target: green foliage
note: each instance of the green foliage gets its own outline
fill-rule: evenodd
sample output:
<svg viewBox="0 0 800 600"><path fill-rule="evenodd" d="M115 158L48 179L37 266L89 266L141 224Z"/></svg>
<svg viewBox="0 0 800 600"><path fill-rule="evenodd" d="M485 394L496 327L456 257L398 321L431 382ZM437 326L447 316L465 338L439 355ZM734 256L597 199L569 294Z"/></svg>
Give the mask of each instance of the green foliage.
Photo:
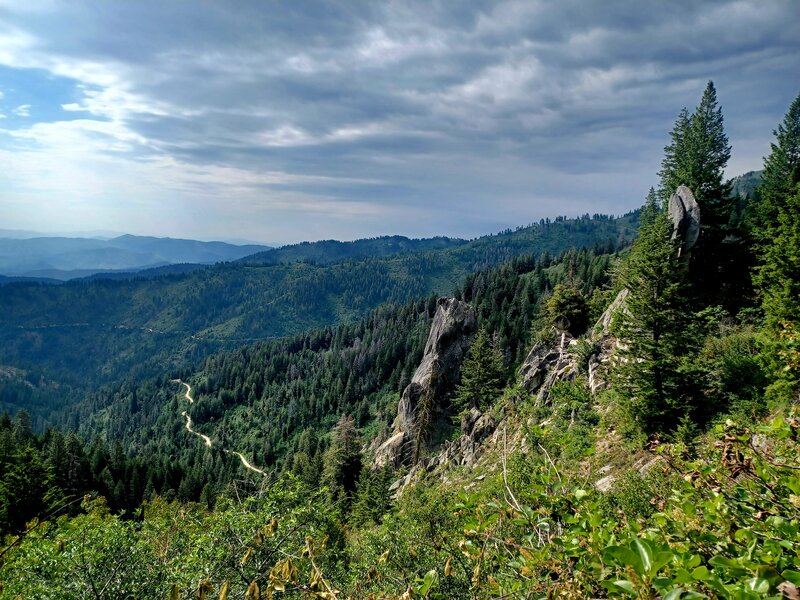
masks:
<svg viewBox="0 0 800 600"><path fill-rule="evenodd" d="M568 332L577 337L585 332L589 324L589 304L579 288L557 283L552 293L545 303L544 308L545 317L548 323Z"/></svg>
<svg viewBox="0 0 800 600"><path fill-rule="evenodd" d="M688 324L686 269L678 256L677 245L670 237L672 229L668 216L658 207L652 190L643 213L640 236L634 245L621 269L620 276L621 286L629 290L625 310L620 311L615 328L624 345L617 354L613 377L615 388L627 401L629 414L642 430L650 432L668 429L690 408L682 391L683 377L679 369L681 357L687 354L693 343L684 336Z"/></svg>
<svg viewBox="0 0 800 600"><path fill-rule="evenodd" d="M800 521L798 419L779 418L753 432L731 423L714 431L715 443L706 445L697 459L686 460L679 447L662 446L661 453L671 475L630 475L618 485L618 491L603 497L580 488L570 488L543 469L522 488L515 488L515 497L495 500L468 499L460 507L470 515L465 524L461 546L472 567L472 594L476 596L553 597L580 598L590 597L681 598L722 597L753 599L776 593L782 581L796 582L800 573Z"/></svg>
<svg viewBox="0 0 800 600"><path fill-rule="evenodd" d="M505 372L504 358L496 342L485 328L481 328L478 332L462 365L461 372L461 380L456 390L455 399L456 405L463 410L474 408L484 410L492 404L499 396L504 386Z"/></svg>
<svg viewBox="0 0 800 600"><path fill-rule="evenodd" d="M696 364L700 367L704 381L703 390L709 404L717 410L755 419L761 417L765 407L763 396L767 381L759 354L761 337L751 326L729 325L719 324L705 339L705 343L698 356Z"/></svg>
<svg viewBox="0 0 800 600"><path fill-rule="evenodd" d="M595 426L599 423L599 418L594 408L594 402L585 379L579 378L574 381L559 381L551 387L549 401L552 406L551 423L548 427L547 434L541 437L541 441L554 461L560 464L570 464L585 457L593 452L595 437Z"/></svg>
<svg viewBox="0 0 800 600"><path fill-rule="evenodd" d="M661 464L657 464L643 475L633 470L627 470L613 485L612 490L600 498L599 508L609 519L619 519L635 529L637 524L663 508L670 495L674 477L664 473Z"/></svg>
<svg viewBox="0 0 800 600"><path fill-rule="evenodd" d="M65 517L30 532L21 544L9 551L0 564L0 597L51 598L79 597L112 598L135 597L143 598L198 597L226 588L230 597L240 598L257 587L268 595L284 589L288 594L306 592L311 597L328 583L321 571L335 574L340 560L340 532L323 492L312 493L288 479L277 483L267 492L241 502L227 498L220 501L212 514L196 505L183 505L158 499L145 505L143 520L139 523L112 516L101 501L85 502L85 514L72 518Z"/></svg>
<svg viewBox="0 0 800 600"><path fill-rule="evenodd" d="M752 237L762 247L770 245L779 227L779 215L786 210L788 200L794 195L796 187L800 181L800 95L798 95L791 104L782 122L773 133L775 140L771 145L770 155L765 158L762 182L758 190L758 196L749 211L748 218Z"/></svg>
<svg viewBox="0 0 800 600"><path fill-rule="evenodd" d="M800 328L800 236L800 185L785 200L785 205L779 209L777 226L771 243L766 246L762 264L756 273L755 282L762 298L762 304L766 317L766 322L771 338L765 349L767 363L776 382L773 390L776 395L794 399L800 391L800 371L796 363L796 342Z"/></svg>
<svg viewBox="0 0 800 600"><path fill-rule="evenodd" d="M81 418L72 409L85 393L104 385L159 376L165 371L186 372L198 368L207 356L257 341L296 335L306 331L359 320L382 304L404 304L438 294L450 294L468 275L502 265L518 256L554 256L570 248L597 248L600 253L612 252L635 237L635 214L619 218L586 215L575 220L562 217L464 243L440 238L413 244L385 238L354 245L325 243L270 251L263 259L221 264L187 273L147 279L73 281L56 287L23 282L4 286L0 295L0 364L41 372L46 381L58 383L62 388L50 396L44 388L30 407L37 425L76 427ZM7 410L16 411L25 399L18 396L25 392L16 386ZM507 340L509 325L492 325ZM0 403L6 379L0 375Z"/></svg>
<svg viewBox="0 0 800 600"><path fill-rule="evenodd" d="M420 593L426 578L430 583L431 597L443 599L469 597L469 567L458 545L460 527L465 523L453 512L459 501L454 494L434 484L423 481L405 492L393 511L386 515L381 525L356 532L351 541L351 582L347 587L354 598L367 598L371 594L381 594L381 597L396 598L410 590Z"/></svg>

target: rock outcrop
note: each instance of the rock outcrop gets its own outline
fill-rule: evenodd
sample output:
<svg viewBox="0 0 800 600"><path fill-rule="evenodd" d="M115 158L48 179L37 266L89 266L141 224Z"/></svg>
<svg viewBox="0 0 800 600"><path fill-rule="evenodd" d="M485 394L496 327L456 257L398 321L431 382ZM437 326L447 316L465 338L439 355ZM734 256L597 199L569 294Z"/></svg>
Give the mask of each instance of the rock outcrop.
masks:
<svg viewBox="0 0 800 600"><path fill-rule="evenodd" d="M588 366L588 381L590 389L593 395L599 391L606 388L608 384L604 374L605 367L621 344L619 340L611 331L611 325L616 314L627 310L626 301L630 291L624 287L600 317L591 332L590 339L596 350L589 359Z"/></svg>
<svg viewBox="0 0 800 600"><path fill-rule="evenodd" d="M461 421L462 435L457 439L445 442L438 453L422 462L422 466L428 471L433 471L443 467L463 465L472 466L477 463L484 450L483 444L496 430L498 423L490 414L483 413L472 407L468 412L463 415Z"/></svg>
<svg viewBox="0 0 800 600"><path fill-rule="evenodd" d="M433 400L434 411L440 414L444 402L457 380L462 360L470 346L477 328L477 320L474 311L467 303L451 298L442 298L438 302L422 360L401 397L392 430L386 439L376 448L374 463L377 468L388 464L399 466L408 462L411 456L411 449L416 433L417 410L421 399L428 394Z"/></svg>
<svg viewBox="0 0 800 600"><path fill-rule="evenodd" d="M537 394L537 404L544 404L548 403L550 390L557 381L574 379L578 368L577 359L573 352L577 342L568 332L562 332L554 335L549 339L539 342L533 346L523 363L520 369L524 388L531 394Z"/></svg>
<svg viewBox="0 0 800 600"><path fill-rule="evenodd" d="M673 224L672 240L680 240L679 255L686 260L690 251L697 241L700 233L700 208L691 189L687 186L681 184L669 199L668 212Z"/></svg>

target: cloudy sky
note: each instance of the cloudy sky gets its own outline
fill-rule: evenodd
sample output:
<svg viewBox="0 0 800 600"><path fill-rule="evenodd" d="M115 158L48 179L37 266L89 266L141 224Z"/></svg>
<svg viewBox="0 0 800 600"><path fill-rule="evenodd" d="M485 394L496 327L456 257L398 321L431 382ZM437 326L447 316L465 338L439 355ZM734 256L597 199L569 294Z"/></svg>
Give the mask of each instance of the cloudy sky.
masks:
<svg viewBox="0 0 800 600"><path fill-rule="evenodd" d="M608 1L411 2L203 1L84 1L0 0L0 227L46 231L105 230L206 239L242 238L276 243L325 238L349 239L382 234L473 236L561 214L622 213L639 205L656 176L667 134L680 108L696 106L707 80L715 80L733 150L729 176L759 168L774 129L800 88L800 7L795 0L622 2Z"/></svg>

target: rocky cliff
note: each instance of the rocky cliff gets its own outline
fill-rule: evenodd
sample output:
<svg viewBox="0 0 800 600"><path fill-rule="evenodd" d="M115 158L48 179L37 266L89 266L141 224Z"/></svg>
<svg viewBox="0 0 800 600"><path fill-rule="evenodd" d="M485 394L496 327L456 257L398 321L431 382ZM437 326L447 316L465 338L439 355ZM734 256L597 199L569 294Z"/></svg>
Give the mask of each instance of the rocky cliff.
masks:
<svg viewBox="0 0 800 600"><path fill-rule="evenodd" d="M411 457L411 449L416 433L419 404L422 398L431 399L435 417L441 416L449 394L457 381L462 360L470 346L477 328L477 320L474 311L467 303L451 298L442 298L438 302L421 363L415 372L409 385L405 388L398 406L398 411L392 429L376 449L374 463L377 468L388 464L399 466L408 463Z"/></svg>

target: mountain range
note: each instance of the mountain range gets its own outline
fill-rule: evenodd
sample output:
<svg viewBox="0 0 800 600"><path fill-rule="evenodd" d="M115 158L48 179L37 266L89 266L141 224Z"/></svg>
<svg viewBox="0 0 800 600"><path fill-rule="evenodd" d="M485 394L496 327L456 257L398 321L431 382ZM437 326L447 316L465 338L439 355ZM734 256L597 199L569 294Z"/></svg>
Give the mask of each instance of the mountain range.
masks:
<svg viewBox="0 0 800 600"><path fill-rule="evenodd" d="M0 274L12 277L31 277L40 279L67 280L99 273L130 272L176 264L210 264L238 259L248 255L269 250L270 246L258 245L236 245L223 242L207 242L185 239L162 238L124 234L110 239L59 237L38 237L26 238L0 237Z"/></svg>

